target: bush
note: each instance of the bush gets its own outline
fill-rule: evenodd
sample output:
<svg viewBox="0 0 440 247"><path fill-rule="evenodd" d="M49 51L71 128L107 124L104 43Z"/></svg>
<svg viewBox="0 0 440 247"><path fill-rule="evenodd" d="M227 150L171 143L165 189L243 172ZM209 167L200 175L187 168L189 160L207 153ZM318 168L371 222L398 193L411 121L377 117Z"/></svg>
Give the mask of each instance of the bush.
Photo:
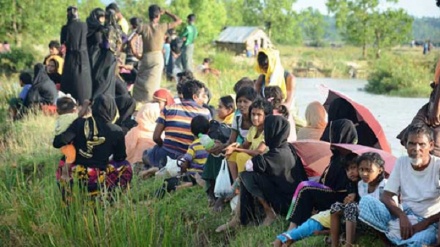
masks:
<svg viewBox="0 0 440 247"><path fill-rule="evenodd" d="M33 52L29 49L25 48L12 48L10 52L8 53L4 53L0 54L0 73L4 73L8 74L13 73L17 73L25 69L30 68L31 68L35 60L35 58Z"/></svg>
<svg viewBox="0 0 440 247"><path fill-rule="evenodd" d="M368 83L366 87L366 90L373 93L380 94L396 95L410 97L415 97L428 96L431 90L429 85L431 78L431 74L430 70L420 64L415 62L414 60L404 56L397 56L387 55L373 62L371 71L368 77Z"/></svg>

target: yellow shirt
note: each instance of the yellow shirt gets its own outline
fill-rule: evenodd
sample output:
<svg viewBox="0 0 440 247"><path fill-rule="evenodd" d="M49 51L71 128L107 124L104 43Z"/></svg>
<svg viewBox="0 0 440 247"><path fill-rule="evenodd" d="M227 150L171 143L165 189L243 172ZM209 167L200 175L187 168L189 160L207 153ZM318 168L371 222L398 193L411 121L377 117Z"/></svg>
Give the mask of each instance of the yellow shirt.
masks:
<svg viewBox="0 0 440 247"><path fill-rule="evenodd" d="M330 214L330 210L325 210L327 211L322 211L317 214L316 214L310 217L320 223L323 227L328 228L330 228L330 220L331 216Z"/></svg>
<svg viewBox="0 0 440 247"><path fill-rule="evenodd" d="M251 147L250 145L249 150L257 150L259 145L263 142L263 143L265 142L264 137L264 131L257 137L255 137L257 133L257 127L253 126L249 129L246 139L246 140L251 143Z"/></svg>

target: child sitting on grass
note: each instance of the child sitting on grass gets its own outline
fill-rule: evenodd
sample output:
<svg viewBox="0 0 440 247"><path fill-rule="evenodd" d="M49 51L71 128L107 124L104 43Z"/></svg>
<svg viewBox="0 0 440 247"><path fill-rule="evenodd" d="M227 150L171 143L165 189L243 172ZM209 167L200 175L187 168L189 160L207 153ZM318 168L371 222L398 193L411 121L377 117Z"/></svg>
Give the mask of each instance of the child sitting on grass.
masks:
<svg viewBox="0 0 440 247"><path fill-rule="evenodd" d="M331 209L322 211L316 214L311 217L305 222L296 228L294 228L277 236L277 239L273 242L273 246L278 247L285 247L289 246L293 243L313 235L318 235L324 232L329 232L325 229L329 229L331 225L330 221L331 215L330 216ZM357 187L356 183L359 181L358 166L356 162L357 155L352 154L347 156L344 164L347 175L350 181L347 188L347 192L348 194L344 200L344 204L349 203L354 201L357 195Z"/></svg>
<svg viewBox="0 0 440 247"><path fill-rule="evenodd" d="M11 118L11 119L16 120L18 116L17 115L20 111L24 104L24 102L27 96L28 92L32 85L32 75L26 72L22 72L19 76L19 83L22 88L22 89L20 93L17 98L12 98L9 103L9 114Z"/></svg>
<svg viewBox="0 0 440 247"><path fill-rule="evenodd" d="M199 134L207 134L209 130L210 125L208 119L200 115L195 117L191 121L191 131L195 138L195 139L189 147L187 151L182 158L177 161L181 168L181 176L174 177L166 179L165 180L162 188L156 191L156 197L162 198L165 194L165 192L170 192L186 188L193 186L197 184L204 186L204 182L201 178L201 175L208 156L208 152L205 149L201 143L199 138Z"/></svg>
<svg viewBox="0 0 440 247"><path fill-rule="evenodd" d="M355 200L368 195L379 199L382 193L387 181L385 178L385 174L384 161L378 153L368 152L361 155L357 160L358 168L358 172L361 179L358 183L357 189L358 191L358 195L356 199L352 196L352 200L344 200L344 203L336 202L331 207L331 237L332 247L336 247L339 246L340 226L342 216L345 220L346 235L345 246L352 246L355 240L355 237L357 225L357 220L359 213L358 204L359 200ZM360 227L360 231L366 228L364 227Z"/></svg>
<svg viewBox="0 0 440 247"><path fill-rule="evenodd" d="M57 107L58 118L57 118L55 126L55 136L56 136L64 132L78 116L76 102L69 94L58 99L56 103ZM59 178L61 182L68 182L70 179L69 172L69 168L75 160L76 156L76 152L75 148L73 144L69 144L61 147L60 149L65 158L65 162L63 166L58 168L62 170Z"/></svg>

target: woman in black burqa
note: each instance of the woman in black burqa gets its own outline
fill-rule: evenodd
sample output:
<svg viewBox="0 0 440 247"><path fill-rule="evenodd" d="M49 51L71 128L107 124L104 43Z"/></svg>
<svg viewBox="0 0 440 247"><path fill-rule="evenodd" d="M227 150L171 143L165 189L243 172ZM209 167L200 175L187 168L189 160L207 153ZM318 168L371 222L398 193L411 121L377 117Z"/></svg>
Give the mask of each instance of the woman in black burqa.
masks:
<svg viewBox="0 0 440 247"><path fill-rule="evenodd" d="M122 43L122 32L116 20L116 14L114 10L108 9L105 14L105 24L101 32L102 34L102 41L99 45L100 47L98 55L94 54L92 58L97 60L92 66L93 98L95 98L100 95L105 94L115 97L115 90L116 78L117 56L120 50Z"/></svg>
<svg viewBox="0 0 440 247"><path fill-rule="evenodd" d="M61 43L66 46L66 53L62 76L61 83L61 91L70 94L81 104L86 100L90 100L92 95L92 87L90 63L87 48L87 35L88 31L86 23L80 21L78 17L78 12L77 8L72 6L67 8L67 24L62 27L61 32Z"/></svg>
<svg viewBox="0 0 440 247"><path fill-rule="evenodd" d="M57 90L55 85L48 75L43 64L39 63L34 66L34 77L31 88L30 88L26 97L24 101L24 106L27 108L38 107L41 105L54 105L57 97Z"/></svg>
<svg viewBox="0 0 440 247"><path fill-rule="evenodd" d="M307 176L304 167L291 144L287 142L290 131L289 123L284 117L271 115L266 118L264 124L264 131L265 143L269 147L269 151L265 154L256 156L247 162L245 171L240 174L241 183L240 186L240 201L237 206L236 216L226 224L219 227L216 231L220 232L240 224L245 225L258 217L256 200L263 206L264 212L266 217L261 225L270 225L275 219L277 214L286 214L292 197L298 184L303 181L307 180Z"/></svg>
<svg viewBox="0 0 440 247"><path fill-rule="evenodd" d="M100 8L95 8L90 14L86 21L88 29L87 38L88 53L89 55L91 69L93 70L94 66L95 66L100 53L101 46L103 42L103 32L105 20L105 11Z"/></svg>

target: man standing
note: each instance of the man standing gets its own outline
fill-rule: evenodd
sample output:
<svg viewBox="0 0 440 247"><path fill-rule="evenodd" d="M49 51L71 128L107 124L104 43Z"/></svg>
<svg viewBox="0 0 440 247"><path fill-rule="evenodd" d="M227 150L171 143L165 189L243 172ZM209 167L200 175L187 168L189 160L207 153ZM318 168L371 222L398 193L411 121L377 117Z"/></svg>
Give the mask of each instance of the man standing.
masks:
<svg viewBox="0 0 440 247"><path fill-rule="evenodd" d="M136 31L136 33L133 38L137 38L137 35L141 35L143 44L142 55L137 53L136 49L132 49L134 55L140 60L139 64L138 73L134 84L133 93L134 99L138 102L146 102L152 99L154 92L160 88L161 79L164 66L164 60L162 51L166 33L169 29L173 29L182 23L181 22L180 18L166 10L161 10L158 5L150 5L149 10L149 15L150 23L143 23ZM159 23L162 14L167 15L173 19L173 22L169 23Z"/></svg>
<svg viewBox="0 0 440 247"><path fill-rule="evenodd" d="M143 159L145 164L148 164L154 168L145 171L147 175L158 170L166 165L167 157L168 156L173 159L176 159L186 153L188 146L194 141L194 135L192 134L190 124L192 119L197 116L201 115L205 117L209 120L211 119L210 113L208 109L203 107L204 99L206 98L205 85L197 80L190 80L185 82L182 88L183 99L181 103L168 106L165 106L160 116L157 120L157 124L153 134L153 139L156 144L153 148L145 152ZM165 139L161 138L163 131L165 134Z"/></svg>
<svg viewBox="0 0 440 247"><path fill-rule="evenodd" d="M116 3L111 3L106 7L106 11L110 9L114 10L116 14L116 17L118 25L122 28L121 29L124 33L124 34L128 35L129 29L129 24L125 18L123 16L119 8Z"/></svg>
<svg viewBox="0 0 440 247"><path fill-rule="evenodd" d="M192 14L188 15L187 20L188 24L181 35L182 40L184 41L182 49L181 58L180 58L182 66L183 71L190 70L192 70L192 63L194 48L194 42L198 35L198 33L197 29L194 24L196 18L195 14Z"/></svg>
<svg viewBox="0 0 440 247"><path fill-rule="evenodd" d="M398 159L385 187L380 201L372 197L368 196L362 197L359 206L360 212L359 219L383 234L395 245L416 246L422 246L435 244L437 232L436 227L440 217L440 176L440 158L430 155L430 152L434 147L432 130L425 125L420 124L409 126L406 134L405 142L408 155ZM396 201L397 197L400 197L400 204Z"/></svg>

